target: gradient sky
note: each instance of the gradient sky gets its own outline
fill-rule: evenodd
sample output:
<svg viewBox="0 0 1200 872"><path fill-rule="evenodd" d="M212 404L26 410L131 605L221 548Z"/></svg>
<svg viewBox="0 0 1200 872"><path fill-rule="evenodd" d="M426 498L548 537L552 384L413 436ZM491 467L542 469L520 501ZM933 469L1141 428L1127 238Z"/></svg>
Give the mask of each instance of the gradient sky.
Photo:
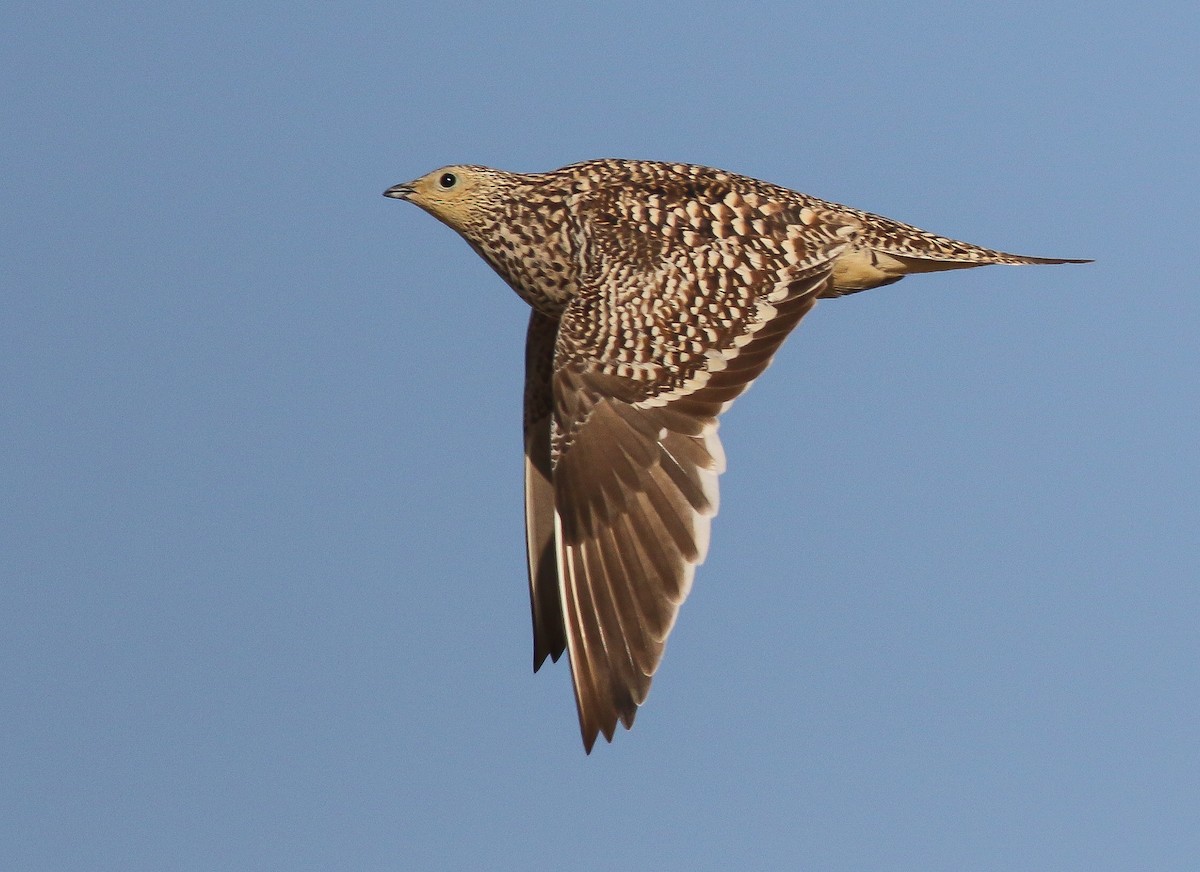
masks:
<svg viewBox="0 0 1200 872"><path fill-rule="evenodd" d="M1197 239L1200 15L1191 3L984 3L477 5L473 3L4 4L0 18L0 806L2 870L338 870L512 869L1116 870L1200 868L1200 560ZM977 243L1029 254L1097 258L1094 265L937 274L817 307L721 426L729 461L713 543L634 731L584 757L565 662L533 675L522 534L520 405L525 307L451 231L381 190L449 162L474 162L531 172L603 155L719 165Z"/></svg>

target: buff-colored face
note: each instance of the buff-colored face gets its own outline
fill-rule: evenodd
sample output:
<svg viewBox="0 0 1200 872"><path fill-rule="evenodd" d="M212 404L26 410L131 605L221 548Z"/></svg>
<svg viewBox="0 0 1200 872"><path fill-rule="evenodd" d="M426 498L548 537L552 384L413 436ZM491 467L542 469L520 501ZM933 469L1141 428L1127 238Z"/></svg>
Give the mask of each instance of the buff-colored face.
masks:
<svg viewBox="0 0 1200 872"><path fill-rule="evenodd" d="M492 180L489 174L478 167L455 165L441 168L410 182L394 186L383 192L385 196L412 202L451 227L461 232L472 223L472 215L486 199Z"/></svg>

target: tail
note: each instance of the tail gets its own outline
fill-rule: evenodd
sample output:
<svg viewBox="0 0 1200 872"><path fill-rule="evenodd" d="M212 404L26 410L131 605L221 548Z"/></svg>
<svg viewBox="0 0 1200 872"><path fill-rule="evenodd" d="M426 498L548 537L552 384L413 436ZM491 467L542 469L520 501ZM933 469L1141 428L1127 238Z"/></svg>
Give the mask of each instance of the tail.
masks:
<svg viewBox="0 0 1200 872"><path fill-rule="evenodd" d="M1077 259L1051 258L1019 255L972 246L965 243L956 243L967 250L961 253L941 253L915 254L911 251L892 251L877 249L870 250L882 258L888 258L903 266L903 274L944 271L990 265L1047 265L1092 263L1092 259Z"/></svg>
<svg viewBox="0 0 1200 872"><path fill-rule="evenodd" d="M1020 255L989 249L927 232L917 228L867 213L855 213L863 225L854 245L835 259L832 286L823 296L840 296L893 283L910 274L970 268L995 264L1018 265L1041 265L1090 263L1089 259L1046 258Z"/></svg>

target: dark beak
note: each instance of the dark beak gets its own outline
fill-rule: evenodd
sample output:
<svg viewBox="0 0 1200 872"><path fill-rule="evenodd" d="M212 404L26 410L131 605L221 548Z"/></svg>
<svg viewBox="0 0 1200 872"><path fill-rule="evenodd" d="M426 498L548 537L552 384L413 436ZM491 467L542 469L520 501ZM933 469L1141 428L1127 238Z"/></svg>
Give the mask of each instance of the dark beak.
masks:
<svg viewBox="0 0 1200 872"><path fill-rule="evenodd" d="M386 197L405 200L414 190L411 184L396 184L382 193Z"/></svg>

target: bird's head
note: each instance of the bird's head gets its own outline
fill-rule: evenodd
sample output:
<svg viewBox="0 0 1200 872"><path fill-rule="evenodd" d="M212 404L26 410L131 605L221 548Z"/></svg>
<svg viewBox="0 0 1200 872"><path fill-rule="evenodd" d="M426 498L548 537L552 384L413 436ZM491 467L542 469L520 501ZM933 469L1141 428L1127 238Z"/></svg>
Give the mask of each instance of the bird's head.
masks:
<svg viewBox="0 0 1200 872"><path fill-rule="evenodd" d="M485 167L465 165L453 165L438 169L410 182L396 185L386 190L383 196L410 201L460 233L465 233L485 222L488 214L496 208L504 174Z"/></svg>

